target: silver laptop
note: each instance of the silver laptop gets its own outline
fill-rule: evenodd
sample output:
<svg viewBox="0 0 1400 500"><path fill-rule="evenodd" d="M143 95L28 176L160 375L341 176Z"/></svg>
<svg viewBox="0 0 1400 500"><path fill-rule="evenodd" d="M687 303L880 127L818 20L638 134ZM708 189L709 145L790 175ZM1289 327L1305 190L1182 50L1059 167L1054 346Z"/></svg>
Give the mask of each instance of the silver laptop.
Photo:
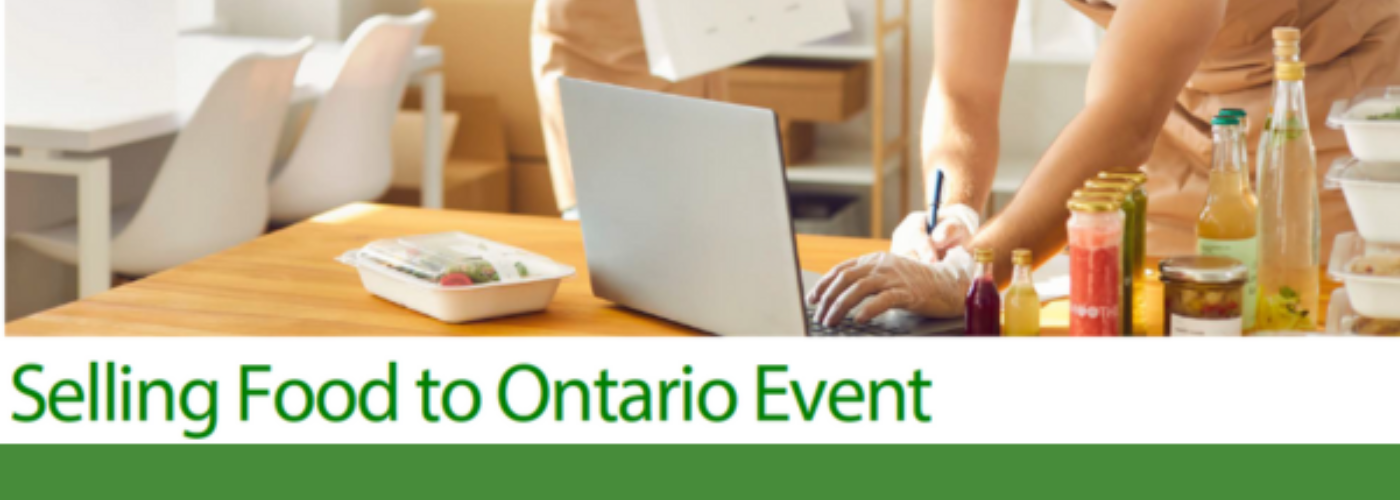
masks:
<svg viewBox="0 0 1400 500"><path fill-rule="evenodd" d="M716 334L735 336L873 335L929 334L961 331L962 319L932 321L894 310L863 326L848 320L835 329L810 323L794 239L776 115L770 110L669 95L565 78L560 81L565 123L593 294L635 310Z"/></svg>

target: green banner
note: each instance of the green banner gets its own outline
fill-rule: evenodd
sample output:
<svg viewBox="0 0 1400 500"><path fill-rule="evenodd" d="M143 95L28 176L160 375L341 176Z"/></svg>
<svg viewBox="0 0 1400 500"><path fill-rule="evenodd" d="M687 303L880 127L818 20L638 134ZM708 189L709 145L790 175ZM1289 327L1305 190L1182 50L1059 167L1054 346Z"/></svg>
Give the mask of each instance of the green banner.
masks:
<svg viewBox="0 0 1400 500"><path fill-rule="evenodd" d="M499 445L131 446L62 445L58 446L0 446L0 486L6 498L147 497L202 498L206 496L352 498L470 497L519 498L597 496L649 498L815 497L1072 498L1393 498L1399 481L1400 446L1035 446L695 445Z"/></svg>

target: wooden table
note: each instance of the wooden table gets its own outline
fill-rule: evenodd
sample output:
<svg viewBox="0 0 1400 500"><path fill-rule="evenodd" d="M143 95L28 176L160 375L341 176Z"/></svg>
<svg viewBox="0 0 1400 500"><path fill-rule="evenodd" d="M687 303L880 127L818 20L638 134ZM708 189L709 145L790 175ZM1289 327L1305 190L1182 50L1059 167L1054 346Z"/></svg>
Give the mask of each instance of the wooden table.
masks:
<svg viewBox="0 0 1400 500"><path fill-rule="evenodd" d="M73 303L8 323L6 336L431 336L700 335L697 330L632 312L592 296L578 223L552 218L434 210L355 203L240 246ZM362 288L356 271L333 260L342 253L379 238L459 230L540 253L578 269L579 275L564 282L546 312L465 325L446 324L373 297ZM822 273L845 259L889 247L885 240L800 236L797 241L802 268ZM1068 321L1067 305L1062 301L1049 304L1042 310L1043 335L1065 335ZM1160 317L1160 288L1155 303ZM1160 336L1160 318L1154 326Z"/></svg>

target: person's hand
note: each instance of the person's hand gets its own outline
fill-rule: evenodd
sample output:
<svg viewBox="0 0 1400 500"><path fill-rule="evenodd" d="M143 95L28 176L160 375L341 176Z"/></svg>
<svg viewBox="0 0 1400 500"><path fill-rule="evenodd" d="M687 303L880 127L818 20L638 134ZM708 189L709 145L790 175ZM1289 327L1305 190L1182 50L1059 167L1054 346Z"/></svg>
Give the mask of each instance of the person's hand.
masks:
<svg viewBox="0 0 1400 500"><path fill-rule="evenodd" d="M970 241L980 224L980 218L976 212L966 205L958 204L940 208L938 223L930 235L927 229L928 216L926 212L920 211L909 214L894 231L892 238L891 253L926 263L938 262L950 249L963 246Z"/></svg>
<svg viewBox="0 0 1400 500"><path fill-rule="evenodd" d="M970 256L960 246L950 251L943 261L927 263L889 253L873 253L841 263L825 275L807 296L808 302L816 306L815 319L829 326L835 326L859 305L854 318L857 322L867 322L889 309L898 308L929 317L955 317L963 314L965 294L971 282L973 265Z"/></svg>

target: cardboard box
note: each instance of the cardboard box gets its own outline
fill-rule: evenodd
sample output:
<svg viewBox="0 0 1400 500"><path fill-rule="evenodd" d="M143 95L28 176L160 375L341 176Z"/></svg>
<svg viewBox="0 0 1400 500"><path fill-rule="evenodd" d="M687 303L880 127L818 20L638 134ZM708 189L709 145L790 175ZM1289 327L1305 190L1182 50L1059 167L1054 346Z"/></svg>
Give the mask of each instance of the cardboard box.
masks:
<svg viewBox="0 0 1400 500"><path fill-rule="evenodd" d="M844 62L764 60L727 69L728 100L735 103L774 109L782 120L837 123L846 121L865 108L870 82L868 64L863 62Z"/></svg>
<svg viewBox="0 0 1400 500"><path fill-rule="evenodd" d="M510 212L512 194L510 169L508 163L475 160L453 159L446 162L444 174L444 206L449 209L497 212ZM409 187L394 187L379 201L385 203L415 206L420 204L421 192L417 185Z"/></svg>
<svg viewBox="0 0 1400 500"><path fill-rule="evenodd" d="M428 27L423 44L442 46L444 57L443 71L445 88L448 94L474 94L494 97L498 100L503 117L509 153L513 157L541 158L546 155L531 67L530 37L534 0L423 0L422 7L435 10L436 20Z"/></svg>
<svg viewBox="0 0 1400 500"><path fill-rule="evenodd" d="M454 158L484 160L507 162L510 156L507 150L503 119L496 97L484 94L459 94L449 93L444 96L445 115L451 113L460 117L455 133L448 134L444 141L450 145L448 156ZM419 98L416 93L411 92L406 94L403 109L416 112L421 109Z"/></svg>
<svg viewBox="0 0 1400 500"><path fill-rule="evenodd" d="M810 158L815 151L815 124L811 122L780 120L780 132L784 158L787 166L793 166Z"/></svg>
<svg viewBox="0 0 1400 500"><path fill-rule="evenodd" d="M423 113L415 111L402 111L396 115L391 134L393 169L391 185L396 188L411 188L416 189L421 186L423 161L423 138L425 123ZM446 161L449 151L453 148L458 122L458 114L449 112L444 114L442 127L444 137L441 158Z"/></svg>
<svg viewBox="0 0 1400 500"><path fill-rule="evenodd" d="M512 212L523 214L555 216L560 215L554 194L550 171L547 162L543 161L517 160L511 165Z"/></svg>
<svg viewBox="0 0 1400 500"><path fill-rule="evenodd" d="M490 96L450 94L445 97L445 107L451 111L444 113L444 206L449 209L506 212L511 209L511 176L503 129L495 98ZM424 120L420 111L401 111L397 117L392 133L395 170L392 187L380 202L415 206L421 203L422 139ZM418 104L415 98L405 100L406 108L416 108Z"/></svg>

